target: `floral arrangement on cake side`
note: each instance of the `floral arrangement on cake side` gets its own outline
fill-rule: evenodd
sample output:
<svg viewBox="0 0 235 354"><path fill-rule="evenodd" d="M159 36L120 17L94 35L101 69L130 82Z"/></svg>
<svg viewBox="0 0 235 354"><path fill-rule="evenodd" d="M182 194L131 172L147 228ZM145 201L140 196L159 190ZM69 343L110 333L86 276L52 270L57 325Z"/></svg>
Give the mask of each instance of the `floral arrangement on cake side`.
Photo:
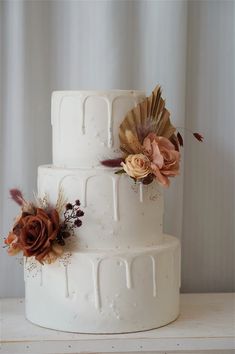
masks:
<svg viewBox="0 0 235 354"><path fill-rule="evenodd" d="M183 139L181 135L172 124L170 120L170 113L165 106L165 102L162 97L161 87L157 86L149 97L145 99L134 108L127 113L119 128L120 149L123 153L122 157L115 159L111 159L100 161L104 166L111 167L123 167L115 173L125 173L135 180L144 184L148 184L156 180L164 186L168 187L170 183L169 177L174 177L179 174L180 156L179 148L183 145ZM192 133L198 141L203 141L203 137L198 133Z"/></svg>
<svg viewBox="0 0 235 354"><path fill-rule="evenodd" d="M15 221L12 229L5 240L5 244L8 246L8 255L15 255L22 252L25 257L33 257L42 264L46 263L50 264L56 261L56 259L62 256L66 243L66 239L72 236L75 228L79 227L83 224L80 218L85 214L80 208L80 201L76 200L73 204L65 202L62 196L62 192L60 192L55 206L50 205L46 196L43 199L35 196L35 201L34 203L26 201L23 196L21 191L17 189L10 189L10 197L21 207L21 212ZM61 213L64 217L60 217Z"/></svg>

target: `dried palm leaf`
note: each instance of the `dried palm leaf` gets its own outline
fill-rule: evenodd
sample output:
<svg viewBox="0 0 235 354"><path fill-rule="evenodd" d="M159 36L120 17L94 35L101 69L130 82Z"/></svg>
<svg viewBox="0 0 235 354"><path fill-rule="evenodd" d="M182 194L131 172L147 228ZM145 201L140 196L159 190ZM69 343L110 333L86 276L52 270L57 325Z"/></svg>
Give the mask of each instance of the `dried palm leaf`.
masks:
<svg viewBox="0 0 235 354"><path fill-rule="evenodd" d="M129 111L120 126L119 131L120 147L122 151L126 154L140 153L142 150L141 146L145 137L151 132L152 132L159 136L163 136L175 142L178 141L174 133L176 129L170 122L170 112L166 109L165 105L165 101L161 96L161 87L157 86L154 90L151 95L138 104L136 107Z"/></svg>

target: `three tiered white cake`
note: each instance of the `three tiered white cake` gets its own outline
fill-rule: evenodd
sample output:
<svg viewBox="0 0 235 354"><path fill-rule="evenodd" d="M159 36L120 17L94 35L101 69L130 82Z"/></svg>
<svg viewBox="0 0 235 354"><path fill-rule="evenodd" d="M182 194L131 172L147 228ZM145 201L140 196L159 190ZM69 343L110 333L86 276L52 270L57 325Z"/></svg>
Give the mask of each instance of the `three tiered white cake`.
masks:
<svg viewBox="0 0 235 354"><path fill-rule="evenodd" d="M52 264L38 264L37 270L29 267L30 259L26 261L25 270L26 300L26 315L29 320L41 326L66 331L86 333L119 333L146 330L162 326L174 320L179 312L180 262L180 244L176 238L164 234L162 225L163 215L163 204L162 187L156 182L146 185L134 181L125 174L114 174L116 169L102 166L99 162L105 158L115 158L120 156L118 132L124 115L145 98L144 92L115 90L116 91L62 91L54 92L52 98L53 156L53 165L38 167L38 193L42 198L46 194L51 203L55 204L61 190L68 200L80 199L82 208L85 213L82 227L77 230L75 240L68 246L67 257Z"/></svg>

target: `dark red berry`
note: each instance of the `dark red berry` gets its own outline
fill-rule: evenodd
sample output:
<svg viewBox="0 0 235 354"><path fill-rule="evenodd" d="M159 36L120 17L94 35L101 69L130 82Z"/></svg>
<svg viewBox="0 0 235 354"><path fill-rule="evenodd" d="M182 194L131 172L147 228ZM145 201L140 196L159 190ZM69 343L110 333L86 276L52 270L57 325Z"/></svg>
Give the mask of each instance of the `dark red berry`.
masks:
<svg viewBox="0 0 235 354"><path fill-rule="evenodd" d="M73 207L71 203L67 203L66 205L66 209L69 210L73 209Z"/></svg>
<svg viewBox="0 0 235 354"><path fill-rule="evenodd" d="M82 217L84 214L85 213L81 210L78 210L76 214L78 217Z"/></svg>
<svg viewBox="0 0 235 354"><path fill-rule="evenodd" d="M75 203L78 207L79 206L81 205L80 200L76 200Z"/></svg>
<svg viewBox="0 0 235 354"><path fill-rule="evenodd" d="M74 225L78 227L80 227L82 225L82 221L79 219L77 219L74 221Z"/></svg>

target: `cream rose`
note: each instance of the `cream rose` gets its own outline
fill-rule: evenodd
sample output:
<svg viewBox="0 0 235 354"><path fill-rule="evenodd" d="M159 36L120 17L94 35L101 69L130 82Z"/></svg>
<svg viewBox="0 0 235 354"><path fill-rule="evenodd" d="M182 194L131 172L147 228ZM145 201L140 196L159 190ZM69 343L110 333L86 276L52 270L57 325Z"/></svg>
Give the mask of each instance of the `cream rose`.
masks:
<svg viewBox="0 0 235 354"><path fill-rule="evenodd" d="M146 156L142 154L131 154L126 157L125 162L126 163L122 162L121 164L126 173L131 177L135 178L136 179L141 179L147 176L150 172L150 161L147 156Z"/></svg>

